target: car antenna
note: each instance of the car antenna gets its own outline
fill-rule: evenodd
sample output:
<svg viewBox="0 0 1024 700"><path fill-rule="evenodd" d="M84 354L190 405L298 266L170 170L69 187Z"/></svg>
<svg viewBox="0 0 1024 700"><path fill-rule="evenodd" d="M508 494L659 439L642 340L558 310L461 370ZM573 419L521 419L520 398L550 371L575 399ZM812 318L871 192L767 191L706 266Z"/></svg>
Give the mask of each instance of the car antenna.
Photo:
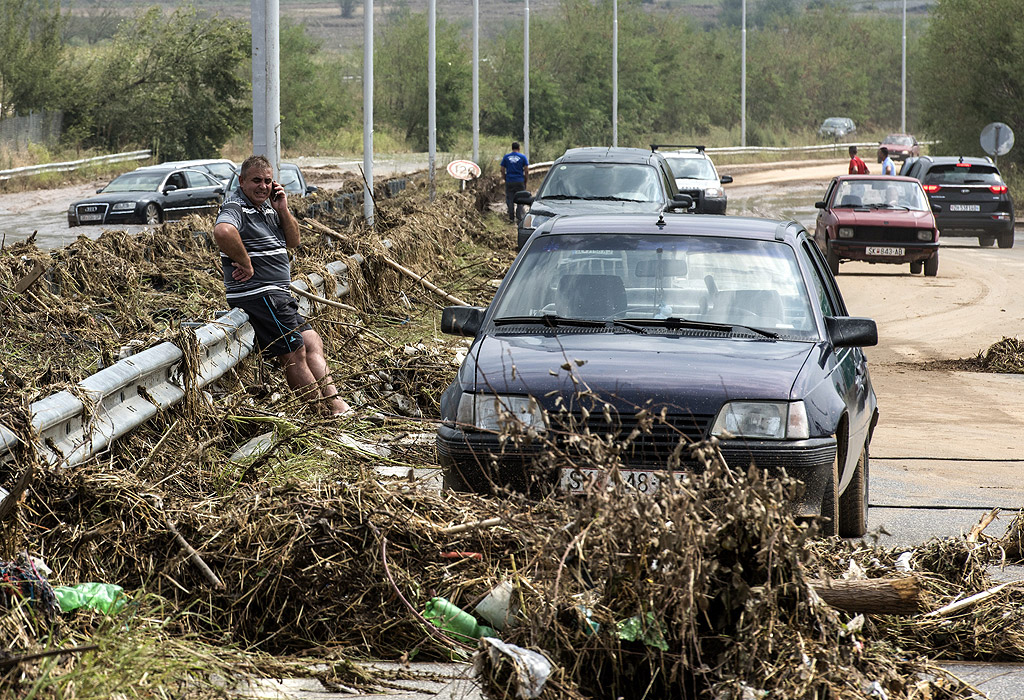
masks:
<svg viewBox="0 0 1024 700"><path fill-rule="evenodd" d="M666 224L664 217L664 212L660 212L659 214L659 218L655 225L659 227L659 228L663 228Z"/></svg>

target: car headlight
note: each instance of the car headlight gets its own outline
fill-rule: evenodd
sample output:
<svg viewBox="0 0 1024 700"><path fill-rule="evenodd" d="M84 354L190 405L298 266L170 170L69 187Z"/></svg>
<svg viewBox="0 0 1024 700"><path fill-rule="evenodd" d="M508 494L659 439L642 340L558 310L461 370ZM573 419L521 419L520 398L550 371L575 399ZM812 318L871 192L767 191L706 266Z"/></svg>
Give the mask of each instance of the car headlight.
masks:
<svg viewBox="0 0 1024 700"><path fill-rule="evenodd" d="M136 202L118 202L112 205L112 211L133 211L136 206Z"/></svg>
<svg viewBox="0 0 1024 700"><path fill-rule="evenodd" d="M549 216L531 213L527 213L523 219L522 224L522 229L535 229L551 217Z"/></svg>
<svg viewBox="0 0 1024 700"><path fill-rule="evenodd" d="M705 189L705 197L722 197L724 193L723 189L720 187L709 187Z"/></svg>
<svg viewBox="0 0 1024 700"><path fill-rule="evenodd" d="M67 211L68 215L69 216L73 217L77 215L76 206L75 204L71 204L69 207L68 212Z"/></svg>
<svg viewBox="0 0 1024 700"><path fill-rule="evenodd" d="M840 227L837 232L839 238L853 238L854 234L853 228L849 227Z"/></svg>
<svg viewBox="0 0 1024 700"><path fill-rule="evenodd" d="M520 424L522 428L542 432L546 430L546 423L543 410L535 398L528 396L517 396L465 393L461 396L457 412L457 421L464 425L472 425L479 430L498 431L511 422Z"/></svg>
<svg viewBox="0 0 1024 700"><path fill-rule="evenodd" d="M933 231L929 229L930 230L917 230L917 239L921 241L933 241Z"/></svg>
<svg viewBox="0 0 1024 700"><path fill-rule="evenodd" d="M719 412L713 425L711 434L718 437L727 436L758 439L807 439L809 435L809 426L804 401L788 402L768 402L736 401L725 404Z"/></svg>

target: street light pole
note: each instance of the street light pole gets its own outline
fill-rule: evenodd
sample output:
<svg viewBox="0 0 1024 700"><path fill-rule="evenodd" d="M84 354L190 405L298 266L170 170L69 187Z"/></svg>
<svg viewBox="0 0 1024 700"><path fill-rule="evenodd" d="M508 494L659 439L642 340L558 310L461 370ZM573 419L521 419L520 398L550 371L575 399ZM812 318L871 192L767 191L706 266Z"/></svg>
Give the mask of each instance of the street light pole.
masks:
<svg viewBox="0 0 1024 700"><path fill-rule="evenodd" d="M433 202L436 195L435 166L436 150L436 22L436 0L429 0L428 11L428 161L429 183L429 200Z"/></svg>
<svg viewBox="0 0 1024 700"><path fill-rule="evenodd" d="M903 0L902 27L902 75L901 79L902 85L901 108L901 132L906 133L906 73L907 51L907 38L906 29L907 15L906 17L907 5L906 0Z"/></svg>
<svg viewBox="0 0 1024 700"><path fill-rule="evenodd" d="M530 123L529 102L530 83L529 76L529 37L530 15L529 0L525 0L524 29L524 43L523 47L524 57L524 122L523 153L530 159L530 151L529 128Z"/></svg>
<svg viewBox="0 0 1024 700"><path fill-rule="evenodd" d="M364 216L367 226L371 228L374 226L374 211L373 190L374 184L373 161L373 33L373 0L364 0L364 53L363 76L363 171L364 179L363 202Z"/></svg>
<svg viewBox="0 0 1024 700"><path fill-rule="evenodd" d="M613 28L612 61L613 65L612 76L612 90L613 94L612 117L612 147L618 147L618 131L617 127L618 119L618 12L617 10L618 4L617 0L613 0Z"/></svg>
<svg viewBox="0 0 1024 700"><path fill-rule="evenodd" d="M747 144L746 137L746 46L747 40L746 17L746 0L742 0L741 27L741 146L745 148Z"/></svg>

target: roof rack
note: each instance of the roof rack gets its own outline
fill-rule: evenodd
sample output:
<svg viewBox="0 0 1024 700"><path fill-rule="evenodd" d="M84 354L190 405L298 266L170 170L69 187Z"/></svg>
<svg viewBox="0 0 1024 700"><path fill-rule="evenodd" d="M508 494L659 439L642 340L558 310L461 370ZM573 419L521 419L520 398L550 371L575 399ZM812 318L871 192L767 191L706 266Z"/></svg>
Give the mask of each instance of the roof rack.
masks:
<svg viewBox="0 0 1024 700"><path fill-rule="evenodd" d="M651 144L651 148L652 152L656 151L660 148L673 148L678 149L691 148L703 153L706 147L705 145L685 144Z"/></svg>

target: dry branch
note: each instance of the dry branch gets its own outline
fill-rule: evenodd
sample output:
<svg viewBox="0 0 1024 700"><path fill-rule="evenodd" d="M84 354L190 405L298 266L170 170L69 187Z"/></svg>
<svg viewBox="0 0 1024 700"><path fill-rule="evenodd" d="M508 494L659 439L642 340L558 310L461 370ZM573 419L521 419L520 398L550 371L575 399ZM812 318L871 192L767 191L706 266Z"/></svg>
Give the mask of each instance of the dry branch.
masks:
<svg viewBox="0 0 1024 700"><path fill-rule="evenodd" d="M871 614L910 615L921 611L921 585L916 576L907 576L899 578L881 579L835 580L826 581L812 580L808 582L820 598L833 607L844 611Z"/></svg>
<svg viewBox="0 0 1024 700"><path fill-rule="evenodd" d="M413 271L403 266L386 256L382 256L382 259L391 267L397 271L409 277L420 284L427 289L455 304L462 306L470 306L470 304L448 293L426 280L423 275L419 275Z"/></svg>

